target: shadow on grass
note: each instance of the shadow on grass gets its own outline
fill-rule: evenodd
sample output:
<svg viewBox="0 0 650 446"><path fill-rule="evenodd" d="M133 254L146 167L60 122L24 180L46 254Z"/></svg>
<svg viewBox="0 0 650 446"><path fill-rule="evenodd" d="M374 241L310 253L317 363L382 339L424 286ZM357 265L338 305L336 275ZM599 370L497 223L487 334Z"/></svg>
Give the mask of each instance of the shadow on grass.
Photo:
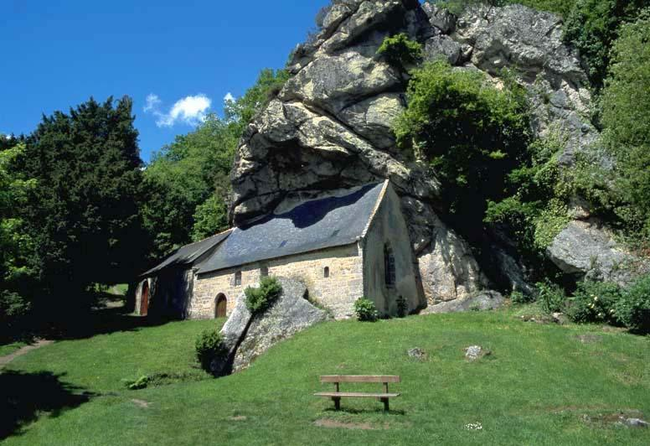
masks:
<svg viewBox="0 0 650 446"><path fill-rule="evenodd" d="M95 394L83 391L79 388L59 381L62 375L56 375L50 372L26 373L14 371L3 371L0 375L0 426L0 440L19 432L23 426L35 420L45 412L54 418L66 410L75 408L90 400Z"/></svg>
<svg viewBox="0 0 650 446"><path fill-rule="evenodd" d="M109 334L117 332L134 331L147 327L161 326L180 318L152 312L146 317L137 316L126 310L124 306L96 307L92 309L69 309L65 312L51 316L50 320L55 322L44 322L34 321L34 326L39 326L44 328L38 333L38 337L56 340L71 339L86 339L98 335Z"/></svg>
<svg viewBox="0 0 650 446"><path fill-rule="evenodd" d="M374 409L359 409L342 407L338 410L332 407L324 410L324 412L331 413L343 413L353 415L381 414L386 415L406 415L406 411L402 410L397 410L391 409L388 411L383 410L382 408Z"/></svg>

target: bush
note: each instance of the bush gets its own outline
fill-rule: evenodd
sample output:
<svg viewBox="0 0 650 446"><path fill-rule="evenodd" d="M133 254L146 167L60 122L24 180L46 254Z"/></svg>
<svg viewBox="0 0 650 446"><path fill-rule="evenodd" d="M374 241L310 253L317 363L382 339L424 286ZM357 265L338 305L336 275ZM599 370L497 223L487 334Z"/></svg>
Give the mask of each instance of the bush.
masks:
<svg viewBox="0 0 650 446"><path fill-rule="evenodd" d="M422 59L422 46L417 42L410 40L406 34L402 33L385 38L377 53L385 58L389 64L399 68L404 69L409 66L416 64Z"/></svg>
<svg viewBox="0 0 650 446"><path fill-rule="evenodd" d="M650 333L650 275L641 279L637 282L622 296L614 306L614 310L617 318L623 325L636 332L643 333Z"/></svg>
<svg viewBox="0 0 650 446"><path fill-rule="evenodd" d="M513 304L526 304L531 302L534 300L534 296L526 294L518 290L515 290L511 293L510 298Z"/></svg>
<svg viewBox="0 0 650 446"><path fill-rule="evenodd" d="M364 298L360 298L355 302L354 307L355 313L357 317L357 320L364 322L374 322L378 320L379 314L375 306L374 302L368 299Z"/></svg>
<svg viewBox="0 0 650 446"><path fill-rule="evenodd" d="M566 299L565 291L558 285L547 280L546 281L537 283L538 297L538 301L542 309L547 313L560 312L564 310Z"/></svg>
<svg viewBox="0 0 650 446"><path fill-rule="evenodd" d="M398 317L402 318L406 316L408 313L408 304L406 298L400 295L397 300L397 311Z"/></svg>
<svg viewBox="0 0 650 446"><path fill-rule="evenodd" d="M279 281L274 277L262 277L259 288L248 287L245 291L246 305L249 311L254 315L260 314L266 311L282 293L282 287Z"/></svg>
<svg viewBox="0 0 650 446"><path fill-rule="evenodd" d="M227 350L222 336L217 329L210 329L202 332L196 340L195 345L196 357L203 369L209 372L212 361L217 358L227 354Z"/></svg>
<svg viewBox="0 0 650 446"><path fill-rule="evenodd" d="M622 297L622 290L616 283L588 281L584 281L579 283L577 289L573 295L568 301L567 310L567 314L573 321L578 323L601 322L611 323L616 322L616 318L614 306Z"/></svg>

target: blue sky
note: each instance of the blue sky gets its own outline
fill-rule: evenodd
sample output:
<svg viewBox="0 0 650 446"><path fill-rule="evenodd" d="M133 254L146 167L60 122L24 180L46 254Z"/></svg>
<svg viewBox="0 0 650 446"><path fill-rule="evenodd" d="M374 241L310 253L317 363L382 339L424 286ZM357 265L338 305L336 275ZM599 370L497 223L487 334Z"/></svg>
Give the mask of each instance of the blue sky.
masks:
<svg viewBox="0 0 650 446"><path fill-rule="evenodd" d="M66 111L92 96L99 100L126 95L133 97L142 158L148 161L151 152L174 140L174 136L191 131L198 115L207 111L222 113L223 98L229 93L237 97L253 84L261 68L282 68L292 48L303 40L314 24L315 13L329 0L251 0L245 1L199 0L0 0L0 133L30 133L45 114L58 110Z"/></svg>

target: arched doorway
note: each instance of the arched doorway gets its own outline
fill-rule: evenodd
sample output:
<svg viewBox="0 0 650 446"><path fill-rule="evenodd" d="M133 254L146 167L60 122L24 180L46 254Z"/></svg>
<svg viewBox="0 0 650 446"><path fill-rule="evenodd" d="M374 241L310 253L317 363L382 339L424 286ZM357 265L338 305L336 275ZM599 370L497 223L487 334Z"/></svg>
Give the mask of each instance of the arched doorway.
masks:
<svg viewBox="0 0 650 446"><path fill-rule="evenodd" d="M142 290L140 304L140 315L143 316L147 316L148 312L149 302L149 285L148 280L145 280L142 286Z"/></svg>
<svg viewBox="0 0 650 446"><path fill-rule="evenodd" d="M221 293L216 297L215 302L215 318L221 318L226 317L227 313L227 299L225 295Z"/></svg>

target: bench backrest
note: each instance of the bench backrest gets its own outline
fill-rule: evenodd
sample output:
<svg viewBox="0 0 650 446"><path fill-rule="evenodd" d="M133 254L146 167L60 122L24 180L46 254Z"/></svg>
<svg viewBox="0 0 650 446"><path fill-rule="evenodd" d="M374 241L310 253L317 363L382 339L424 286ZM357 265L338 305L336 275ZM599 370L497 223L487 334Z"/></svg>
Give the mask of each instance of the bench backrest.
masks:
<svg viewBox="0 0 650 446"><path fill-rule="evenodd" d="M323 383L397 383L401 382L400 376L390 375L325 375L320 377L320 382Z"/></svg>

